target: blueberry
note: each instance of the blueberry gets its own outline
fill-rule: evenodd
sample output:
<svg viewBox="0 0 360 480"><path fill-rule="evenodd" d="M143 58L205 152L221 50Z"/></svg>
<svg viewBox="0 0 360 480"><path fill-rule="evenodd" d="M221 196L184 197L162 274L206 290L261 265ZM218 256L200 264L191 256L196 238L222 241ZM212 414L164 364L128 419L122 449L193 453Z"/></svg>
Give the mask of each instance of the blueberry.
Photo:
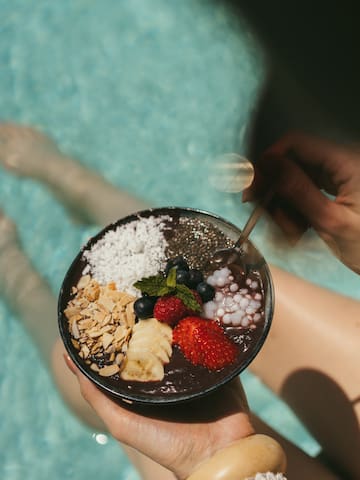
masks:
<svg viewBox="0 0 360 480"><path fill-rule="evenodd" d="M197 285L196 289L200 296L203 302L207 302L213 299L215 295L215 290L212 286L205 282L201 282Z"/></svg>
<svg viewBox="0 0 360 480"><path fill-rule="evenodd" d="M183 270L179 270L181 269L177 268L176 275L176 280L177 284L183 284L188 285L189 277L189 271Z"/></svg>
<svg viewBox="0 0 360 480"><path fill-rule="evenodd" d="M167 276L171 268L175 267L180 270L183 270L188 271L189 267L185 259L181 256L178 256L172 259L169 259L165 268L165 272L166 276Z"/></svg>
<svg viewBox="0 0 360 480"><path fill-rule="evenodd" d="M152 316L153 314L154 305L155 305L157 298L156 296L144 296L137 299L134 304L134 311L138 318L148 318Z"/></svg>
<svg viewBox="0 0 360 480"><path fill-rule="evenodd" d="M196 269L192 269L190 270L189 271L189 279L187 283L187 285L188 287L193 289L196 288L199 283L203 282L203 275L201 271Z"/></svg>

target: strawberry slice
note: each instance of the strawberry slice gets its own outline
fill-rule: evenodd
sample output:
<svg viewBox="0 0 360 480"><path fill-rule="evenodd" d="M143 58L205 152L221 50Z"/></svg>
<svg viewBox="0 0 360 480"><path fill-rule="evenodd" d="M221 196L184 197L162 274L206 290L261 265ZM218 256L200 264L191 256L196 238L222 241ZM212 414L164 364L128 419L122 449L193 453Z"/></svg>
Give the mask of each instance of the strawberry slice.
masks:
<svg viewBox="0 0 360 480"><path fill-rule="evenodd" d="M194 365L200 365L210 370L219 370L235 362L238 352L238 346L230 339L226 335L224 330L218 323L213 320L207 320L197 316L188 316L179 321L173 332L173 343L178 346L186 358Z"/></svg>

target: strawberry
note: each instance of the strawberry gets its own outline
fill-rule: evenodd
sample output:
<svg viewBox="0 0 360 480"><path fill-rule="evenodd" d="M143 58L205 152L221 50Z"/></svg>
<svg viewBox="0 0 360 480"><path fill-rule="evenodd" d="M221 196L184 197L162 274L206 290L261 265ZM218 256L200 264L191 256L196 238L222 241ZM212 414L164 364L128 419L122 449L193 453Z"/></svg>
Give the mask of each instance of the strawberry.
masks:
<svg viewBox="0 0 360 480"><path fill-rule="evenodd" d="M153 314L156 319L162 322L169 324L170 326L174 326L179 320L187 315L187 309L182 300L174 295L166 295L157 299L155 304Z"/></svg>
<svg viewBox="0 0 360 480"><path fill-rule="evenodd" d="M234 362L238 353L238 348L236 344L226 336L224 330L218 323L213 320L206 320L200 317L194 316L189 316L180 320L178 324L173 331L173 343L178 345L185 357L194 365L200 365L210 370L219 370Z"/></svg>

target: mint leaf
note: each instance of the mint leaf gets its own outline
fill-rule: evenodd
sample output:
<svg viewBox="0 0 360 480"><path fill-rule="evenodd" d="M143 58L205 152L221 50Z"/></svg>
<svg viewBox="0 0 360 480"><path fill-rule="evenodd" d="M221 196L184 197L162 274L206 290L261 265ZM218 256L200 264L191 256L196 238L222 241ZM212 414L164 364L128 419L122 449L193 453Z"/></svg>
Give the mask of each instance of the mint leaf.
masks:
<svg viewBox="0 0 360 480"><path fill-rule="evenodd" d="M174 289L167 287L169 286L164 286L159 289L156 295L157 296L163 296L172 293Z"/></svg>
<svg viewBox="0 0 360 480"><path fill-rule="evenodd" d="M176 274L177 270L174 266L173 268L171 268L166 279L166 285L171 288L175 288L176 286Z"/></svg>
<svg viewBox="0 0 360 480"><path fill-rule="evenodd" d="M161 289L167 288L166 280L163 276L159 274L159 275L147 277L140 280L136 282L133 286L138 289L144 294L145 293L151 296L158 296Z"/></svg>
<svg viewBox="0 0 360 480"><path fill-rule="evenodd" d="M182 284L178 284L176 287L176 296L181 299L186 307L196 312L201 312L202 308L197 301L192 291L186 286Z"/></svg>

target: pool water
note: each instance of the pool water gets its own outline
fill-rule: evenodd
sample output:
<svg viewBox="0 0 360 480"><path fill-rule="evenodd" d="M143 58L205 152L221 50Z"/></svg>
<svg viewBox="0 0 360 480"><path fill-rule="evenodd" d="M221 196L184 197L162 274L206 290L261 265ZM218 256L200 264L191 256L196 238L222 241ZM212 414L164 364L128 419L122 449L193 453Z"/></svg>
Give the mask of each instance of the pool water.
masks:
<svg viewBox="0 0 360 480"><path fill-rule="evenodd" d="M172 205L199 208L218 214L241 226L250 208L241 206L237 196L221 194L210 187L206 177L212 160L218 154L230 151L246 152L247 135L267 71L264 53L244 20L233 16L222 3L209 0L184 0L180 2L161 0L63 0L57 3L46 0L0 0L0 119L39 127L54 138L65 152L78 158L87 166L100 172L112 183L137 195L155 206ZM30 480L74 478L78 479L117 478L124 480L136 479L137 475L115 442L105 435L89 430L67 411L60 399L31 339L24 330L19 319L0 300L0 336L3 340L3 352L0 370L0 478L8 480L25 479ZM80 247L98 228L77 223L46 187L30 179L18 178L0 168L0 207L16 222L24 250L56 294L69 264ZM357 296L354 276L329 255L313 237L306 238L293 251L285 253L271 242L272 233L267 221L262 221L254 235L254 241L269 260L301 275L312 265L311 276L314 282ZM243 379L252 409L311 454L318 452L318 446L286 407L267 390L256 377L246 372Z"/></svg>

